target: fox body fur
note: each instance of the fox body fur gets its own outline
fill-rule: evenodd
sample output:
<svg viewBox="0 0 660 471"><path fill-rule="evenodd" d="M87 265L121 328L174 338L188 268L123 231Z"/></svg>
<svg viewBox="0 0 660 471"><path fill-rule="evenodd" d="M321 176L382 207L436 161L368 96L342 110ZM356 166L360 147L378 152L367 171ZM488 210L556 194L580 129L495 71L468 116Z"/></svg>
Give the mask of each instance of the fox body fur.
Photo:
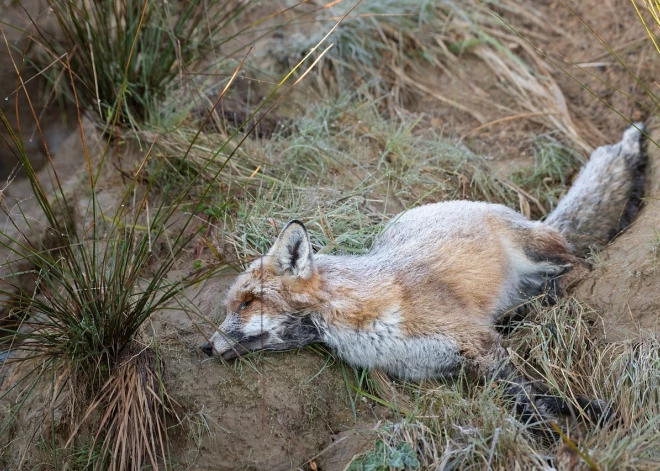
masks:
<svg viewBox="0 0 660 471"><path fill-rule="evenodd" d="M253 263L235 281L226 298L226 319L203 350L228 360L250 351L288 349L319 341L329 346L338 356L354 366L382 370L395 377L411 380L452 376L463 368L482 376L501 374L502 355L495 326L504 314L539 296L550 299L561 294L567 278L590 248L604 245L633 218L641 196L645 163L639 126L628 129L619 144L597 148L563 200L544 222L532 221L505 206L481 202L451 201L421 206L394 216L368 254L360 256L314 255L307 231L300 221L290 221L267 254ZM565 405L535 397L528 383L512 381L509 393L518 397L521 413L541 410L541 415L554 415L565 410ZM580 406L601 408L600 403L585 403Z"/></svg>

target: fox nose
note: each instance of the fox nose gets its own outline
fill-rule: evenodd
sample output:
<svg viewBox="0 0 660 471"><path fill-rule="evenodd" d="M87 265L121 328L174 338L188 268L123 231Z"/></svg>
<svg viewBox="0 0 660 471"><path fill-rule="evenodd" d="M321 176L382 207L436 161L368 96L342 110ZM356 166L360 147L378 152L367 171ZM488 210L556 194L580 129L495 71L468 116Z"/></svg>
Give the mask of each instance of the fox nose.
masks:
<svg viewBox="0 0 660 471"><path fill-rule="evenodd" d="M207 342L206 344L201 347L202 351L209 356L212 356L213 354L213 348L210 343Z"/></svg>

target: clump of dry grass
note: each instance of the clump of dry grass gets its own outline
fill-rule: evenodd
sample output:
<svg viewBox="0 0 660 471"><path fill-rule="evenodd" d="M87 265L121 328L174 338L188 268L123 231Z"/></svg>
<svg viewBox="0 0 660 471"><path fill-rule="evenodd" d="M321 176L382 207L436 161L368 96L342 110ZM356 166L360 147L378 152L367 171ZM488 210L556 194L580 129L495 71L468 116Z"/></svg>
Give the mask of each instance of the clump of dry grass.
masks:
<svg viewBox="0 0 660 471"><path fill-rule="evenodd" d="M286 63L299 57L327 29L323 26L331 21L343 20L330 39L335 45L322 60L317 83L323 95L336 94L343 90L366 87L373 96L385 99L378 104L381 110L395 115L399 106L412 101L437 101L439 106L452 107L470 115L479 124L467 134L473 138L480 132L514 121L532 122L543 129L556 131L562 141L589 155L595 144L593 137L603 138L598 131L574 121L562 92L551 73L552 69L543 54L530 44L529 39L551 41L553 37L565 34L560 25L548 24L533 5L504 0L494 3L446 1L439 2L389 1L367 2L337 2L315 11L317 22L302 21L288 27L283 39L273 40L269 51ZM474 59L482 63L499 87L497 95L485 90L463 64ZM442 74L468 85L464 94L448 94L427 78Z"/></svg>
<svg viewBox="0 0 660 471"><path fill-rule="evenodd" d="M446 48L443 57L447 62L447 71L463 79L468 79L461 63L463 56L472 56L482 61L498 81L501 96L510 100L499 99L497 106L503 115L487 123L482 116L479 125L470 134L513 120L531 120L549 129L556 130L565 142L587 154L593 149L593 143L584 140L589 134L574 122L561 89L551 74L552 68L541 53L529 43L529 38L551 41L552 37L563 33L560 25L547 24L533 5L503 0L493 5L474 2L450 7L445 18L447 24L441 38ZM491 95L475 84L473 97L462 97L461 102L475 110L482 106L492 106Z"/></svg>
<svg viewBox="0 0 660 471"><path fill-rule="evenodd" d="M321 62L317 74L323 81L324 94L337 93L345 89L354 89L365 84L376 97L392 93L396 101L406 93L398 73L416 60L430 60L419 37L420 32L436 18L436 7L433 2L409 0L349 1L339 0L305 14L306 21L295 22L296 27L285 29L289 33L280 41L273 41L271 53L278 57L283 65L289 66L310 49L336 21L342 22L328 40L335 45ZM314 14L314 19L309 21L310 12Z"/></svg>
<svg viewBox="0 0 660 471"><path fill-rule="evenodd" d="M138 351L127 352L112 376L103 386L100 393L90 405L70 437L65 447L69 446L75 439L80 426L94 414L102 417L95 426L97 430L87 458L86 466L92 469L121 471L132 469L141 469L148 465L154 470L159 470L159 465L167 469L168 448L166 415L176 415L175 405L164 387L162 378L163 366L152 348L145 347ZM95 451L99 454L92 456Z"/></svg>
<svg viewBox="0 0 660 471"><path fill-rule="evenodd" d="M137 190L138 175L127 186L114 211L106 212L96 199L95 164L85 148L90 196L86 202L76 200L59 179L52 193L45 190L41 176L36 173L23 150L18 156L33 189L37 204L32 212L24 212L20 204L12 210L3 203L7 226L14 229L1 233L0 244L9 260L0 292L13 311L0 326L0 345L11 354L0 365L1 375L11 375L0 393L0 399L17 398L17 409L3 416L2 433L10 429L21 409L37 400L35 391L51 386L42 417L33 423L34 436L60 425L80 426L84 406L94 403L86 415L95 419L102 415L96 437L103 436L101 454L89 454L86 469L137 469L148 459L153 464L162 457L166 440L165 417L171 410L164 385L160 379L160 365L148 358L155 353L148 347L134 357L135 343L151 315L167 304L183 287L166 279L169 269L195 234L184 223L180 233L172 235L169 254L161 258L153 250L153 244L165 236L166 226L177 206L153 205L149 214L148 192ZM20 137L15 134L0 110L0 117L20 151ZM149 280L144 280L144 272L159 258ZM60 414L63 398L69 398L68 414ZM55 423L56 411L62 422ZM17 464L30 457L25 454ZM56 455L56 445L49 444Z"/></svg>
<svg viewBox="0 0 660 471"><path fill-rule="evenodd" d="M221 186L241 185L247 183L251 176L263 161L250 151L256 147L253 142L247 140L243 147L239 149L234 143L228 141L228 135L212 132L204 132L198 134L197 130L182 127L163 134L152 131L143 131L139 134L145 142L155 142L154 151L146 173L158 173L159 177L156 183L163 188L174 181L168 178L178 179L181 187L188 181L198 179L197 186L201 187L207 184Z"/></svg>
<svg viewBox="0 0 660 471"><path fill-rule="evenodd" d="M510 179L529 196L521 204L521 212L527 216L539 218L548 214L556 205L568 189L572 177L576 174L583 163L583 159L577 151L566 146L556 139L555 133L536 136L532 139L533 166L520 169L514 169L511 174ZM530 204L534 205L527 209Z"/></svg>

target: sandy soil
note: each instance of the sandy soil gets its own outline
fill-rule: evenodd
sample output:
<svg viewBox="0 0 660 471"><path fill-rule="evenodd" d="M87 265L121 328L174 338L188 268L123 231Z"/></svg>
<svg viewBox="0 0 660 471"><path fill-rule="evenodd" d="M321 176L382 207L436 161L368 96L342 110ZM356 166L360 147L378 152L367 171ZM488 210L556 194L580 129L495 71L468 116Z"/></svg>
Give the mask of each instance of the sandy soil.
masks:
<svg viewBox="0 0 660 471"><path fill-rule="evenodd" d="M166 387L181 407L182 427L173 427L173 456L183 469L250 470L285 470L304 466L311 458L324 470L342 470L351 457L373 442L367 431L389 414L368 401L357 404L354 413L339 364L326 365L326 357L307 350L274 354L265 354L230 365L206 358L199 349L212 324L196 323L180 310L162 312L151 322L166 365ZM630 119L644 119L649 115L643 106L603 85L600 78L645 103L643 91L634 84L628 72L613 60L579 19L558 1L538 1L538 6L549 22L560 25L566 33L553 35L536 45L572 73L573 77L553 68L552 74L564 93L571 113L585 140L594 146L619 140L625 121L609 109L609 104ZM660 194L655 160L660 156L654 149L650 176L649 197L637 223L600 254L601 262L576 291L576 297L589 303L602 319L608 340L622 335L624 328L633 333L657 328L660 244L657 198ZM641 42L645 37L630 2L607 0L566 1L610 44L616 44L623 60L648 84L657 76L658 61L648 61L655 52ZM502 161L502 166L519 166L531 162L522 143L531 131L538 131L538 125L526 120L511 120L494 125L470 137L468 141L473 151L488 151ZM454 135L462 136L480 125L471 115L430 100L411 104L412 110L429 114L429 125L443 126ZM211 280L187 294L190 302L200 313L218 323L222 317L221 301L233 274ZM509 99L500 94L496 77L479 62L468 58L464 61L465 73L479 78L478 82L494 101ZM463 97L472 92L463 81L434 72L422 81L450 96ZM481 109L488 122L504 117L495 107ZM110 185L107 191L107 205L116 197ZM116 174L106 180L120 182ZM574 79L584 82L588 88L581 87Z"/></svg>
<svg viewBox="0 0 660 471"><path fill-rule="evenodd" d="M593 315L601 321L606 340L613 341L628 337L656 335L660 332L660 244L660 166L660 151L656 145L649 143L648 148L650 165L644 206L634 224L594 258L595 268L574 292L575 297L593 308ZM656 120L649 126L652 141L660 142L660 127Z"/></svg>
<svg viewBox="0 0 660 471"><path fill-rule="evenodd" d="M206 357L199 348L211 329L200 326L198 317L192 319L179 310L171 310L155 316L153 324L167 369L166 384L174 399L181 404L186 420L173 441L174 459L182 464L191 464L193 469L233 470L238 469L286 470L302 466L332 442L332 436L355 427L369 427L377 417L382 420L388 417L388 412L367 402L358 402L354 416L339 364L327 364L325 356L306 350L254 356L230 365ZM206 282L187 297L199 312L216 321L223 316L221 301L234 275L229 274Z"/></svg>
<svg viewBox="0 0 660 471"><path fill-rule="evenodd" d="M45 164L47 152L56 153L66 138L77 126L75 108L57 100L48 90L46 77L37 74L34 68L27 63L21 63L21 51L27 51L27 57L33 57L35 52L34 43L30 43L23 31L29 31L33 28L29 18L39 18L40 26L49 31L55 31L53 19L46 14L46 2L42 0L23 0L20 6L12 2L0 2L0 19L6 24L0 25L7 41L11 46L11 56L7 50L4 40L0 41L0 109L6 115L13 129L20 128L24 137L24 148L34 167L39 168ZM21 171L14 156L15 150L10 149L4 140L0 139L0 181L4 181L15 169ZM20 72L30 100L28 101L16 73L17 68ZM8 138L3 126L0 126L0 137ZM5 26L8 24L16 25L20 30ZM40 126L36 125L35 114L38 118Z"/></svg>

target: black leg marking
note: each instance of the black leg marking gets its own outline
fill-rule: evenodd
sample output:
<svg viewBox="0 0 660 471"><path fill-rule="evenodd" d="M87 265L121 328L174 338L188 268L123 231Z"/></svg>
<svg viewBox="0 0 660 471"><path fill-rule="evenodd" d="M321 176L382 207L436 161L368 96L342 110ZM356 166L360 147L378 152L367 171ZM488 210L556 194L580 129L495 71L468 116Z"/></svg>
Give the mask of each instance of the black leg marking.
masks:
<svg viewBox="0 0 660 471"><path fill-rule="evenodd" d="M581 416L582 411L592 421L596 424L601 424L610 420L613 414L611 408L602 400L591 400L581 397L576 398L579 408L574 407L571 403L560 397L549 393L544 385L527 381L516 373L512 365L506 364L495 374L495 379L505 384L504 389L504 396L510 400L521 420L530 426L530 429L542 439L554 442L560 438L556 431L552 428L551 422L557 422L561 416Z"/></svg>

